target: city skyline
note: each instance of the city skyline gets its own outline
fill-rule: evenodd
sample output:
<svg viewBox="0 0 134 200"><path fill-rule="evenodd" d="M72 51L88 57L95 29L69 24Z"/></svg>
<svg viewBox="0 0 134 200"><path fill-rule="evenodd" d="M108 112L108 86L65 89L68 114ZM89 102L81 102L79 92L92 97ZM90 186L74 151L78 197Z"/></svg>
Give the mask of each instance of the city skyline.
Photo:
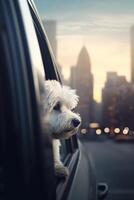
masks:
<svg viewBox="0 0 134 200"><path fill-rule="evenodd" d="M128 81L130 80L130 29L134 22L134 2L131 0L116 0L111 1L101 0L86 0L82 1L75 0L72 4L69 0L68 2L58 0L54 2L51 0L49 2L45 2L38 0L38 3L35 1L42 17L49 19L55 19L58 24L57 32L58 50L58 59L59 63L63 68L63 73L66 79L69 78L70 72L70 68L76 64L78 55L83 45L85 45L87 49L91 59L92 67L92 72L94 75L94 92L95 90L94 97L97 101L101 101L101 90L104 85L106 78L106 71L116 71L120 75L125 75ZM55 6L56 3L59 6Z"/></svg>
<svg viewBox="0 0 134 200"><path fill-rule="evenodd" d="M105 85L102 91L102 114L101 112L102 119L102 123L104 127L120 127L124 126L125 127L129 127L132 131L134 128L133 122L134 114L134 86L132 81L130 82L127 81L125 76L120 76L115 72L109 72L108 71L106 80Z"/></svg>
<svg viewBox="0 0 134 200"><path fill-rule="evenodd" d="M134 26L132 26L130 32L130 38L131 44L130 42L131 50L131 81L134 85Z"/></svg>
<svg viewBox="0 0 134 200"><path fill-rule="evenodd" d="M80 100L77 108L82 118L83 123L82 124L83 127L87 127L88 128L93 119L94 109L93 110L94 105L93 96L93 90L94 80L93 75L91 72L91 68L92 68L89 55L86 48L84 46L79 53L76 66L74 66L71 68L71 72L70 83L71 87L76 89ZM84 74L84 78L81 78L81 74Z"/></svg>

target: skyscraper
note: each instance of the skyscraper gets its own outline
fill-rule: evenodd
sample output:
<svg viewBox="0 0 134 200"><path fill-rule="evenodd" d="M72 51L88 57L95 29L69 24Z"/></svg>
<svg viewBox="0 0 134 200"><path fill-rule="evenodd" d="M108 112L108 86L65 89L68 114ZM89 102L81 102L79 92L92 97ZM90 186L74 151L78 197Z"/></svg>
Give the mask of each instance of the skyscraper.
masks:
<svg viewBox="0 0 134 200"><path fill-rule="evenodd" d="M54 20L42 20L44 27L48 37L50 43L55 57L57 60L57 47L56 32L56 21Z"/></svg>
<svg viewBox="0 0 134 200"><path fill-rule="evenodd" d="M60 64L58 63L57 58L57 41L56 37L57 33L57 24L55 20L42 20L45 30L47 34L47 36L49 40L52 50L57 62L57 66L60 73L62 82L66 84L65 80L64 79L63 73L62 72L62 68Z"/></svg>
<svg viewBox="0 0 134 200"><path fill-rule="evenodd" d="M78 60L76 66L72 67L71 70L71 85L74 89L75 87L80 98L79 104L78 107L78 111L81 115L83 124L82 122L83 127L88 127L90 122L91 122L92 118L93 95L93 76L91 72L91 64L87 49L84 47L83 47L80 52L78 58Z"/></svg>
<svg viewBox="0 0 134 200"><path fill-rule="evenodd" d="M105 84L105 85L102 91L102 108L103 124L104 126L113 127L123 127L127 126L133 129L134 125L133 126L134 110L134 88L133 84L132 84L127 81L125 76L120 76L115 72L108 72L107 74L107 78Z"/></svg>
<svg viewBox="0 0 134 200"><path fill-rule="evenodd" d="M130 32L130 36L131 42L130 41L131 49L131 83L133 83L134 85L134 24L131 28Z"/></svg>

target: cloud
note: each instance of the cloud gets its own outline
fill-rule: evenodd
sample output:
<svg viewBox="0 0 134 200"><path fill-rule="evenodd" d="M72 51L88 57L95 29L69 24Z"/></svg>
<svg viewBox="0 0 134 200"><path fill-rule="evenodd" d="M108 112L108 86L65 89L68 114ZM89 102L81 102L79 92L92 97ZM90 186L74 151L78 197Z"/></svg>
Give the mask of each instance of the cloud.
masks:
<svg viewBox="0 0 134 200"><path fill-rule="evenodd" d="M58 35L80 35L88 35L93 33L97 35L98 34L104 35L107 34L113 34L117 33L118 34L122 32L126 33L127 32L128 32L130 28L134 23L134 15L114 15L116 16L110 15L93 15L89 14L86 20L80 19L82 20L62 22L58 24Z"/></svg>

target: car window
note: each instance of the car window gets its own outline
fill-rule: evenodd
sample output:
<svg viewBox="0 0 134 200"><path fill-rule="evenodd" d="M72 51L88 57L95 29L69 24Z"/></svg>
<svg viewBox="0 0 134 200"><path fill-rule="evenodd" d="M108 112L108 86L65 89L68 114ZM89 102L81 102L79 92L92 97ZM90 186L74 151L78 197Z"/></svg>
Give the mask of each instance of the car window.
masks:
<svg viewBox="0 0 134 200"><path fill-rule="evenodd" d="M44 28L46 27L42 27L34 13L32 12L34 24L38 39L42 55L43 62L44 64L44 68L46 76L46 79L52 80L56 79L55 80L61 81L61 78L59 74L58 67L56 64L55 58L52 51L48 48L49 46L48 44L49 42L48 40L49 38L49 32L47 36L46 35L45 31L44 33ZM61 141L60 152L61 156L61 160L64 162L73 151L72 139L69 141L68 142L63 139ZM50 39L50 44L51 46L51 41ZM45 24L45 20L43 23ZM48 37L48 39L46 38ZM70 146L69 144L70 142Z"/></svg>
<svg viewBox="0 0 134 200"><path fill-rule="evenodd" d="M63 138L61 141L61 147L60 149L61 161L65 162L64 161L68 154L67 145L65 140Z"/></svg>

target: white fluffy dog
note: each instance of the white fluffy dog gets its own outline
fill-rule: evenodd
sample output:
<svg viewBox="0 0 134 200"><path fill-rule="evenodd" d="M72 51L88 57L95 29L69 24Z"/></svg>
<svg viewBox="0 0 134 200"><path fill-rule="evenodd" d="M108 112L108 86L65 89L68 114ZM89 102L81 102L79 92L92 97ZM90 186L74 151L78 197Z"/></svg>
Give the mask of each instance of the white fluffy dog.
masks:
<svg viewBox="0 0 134 200"><path fill-rule="evenodd" d="M67 139L69 138L77 132L79 127L81 123L81 119L79 115L79 114L74 113L73 109L77 106L78 101L78 97L75 92L76 91L71 89L67 86L61 86L61 85L58 81L52 80L47 80L49 81L45 81L45 88L44 105L46 115L45 116L45 123L46 127L50 134L51 133L52 133L53 141L53 147L54 163L56 175L59 176L64 177L68 175L68 170L63 164L61 161L60 156L60 141L59 139L63 138Z"/></svg>

